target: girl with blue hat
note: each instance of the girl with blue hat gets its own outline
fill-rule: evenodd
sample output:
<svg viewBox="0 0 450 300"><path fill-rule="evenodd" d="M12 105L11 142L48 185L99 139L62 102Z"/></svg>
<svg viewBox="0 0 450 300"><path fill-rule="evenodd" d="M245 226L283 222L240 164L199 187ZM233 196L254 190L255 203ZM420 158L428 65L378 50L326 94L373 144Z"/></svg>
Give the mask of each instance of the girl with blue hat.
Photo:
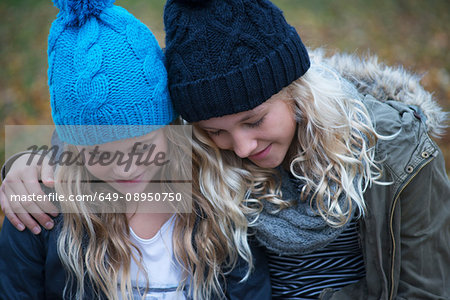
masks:
<svg viewBox="0 0 450 300"><path fill-rule="evenodd" d="M196 195L196 180L192 184L190 146L186 127L165 125L180 124L169 96L163 53L150 30L126 10L113 4L112 0L92 1L54 0L60 12L52 25L48 39L48 82L50 90L52 114L58 137L66 146L62 155L77 154L78 160L70 165L64 164L57 167L55 185L56 193L66 198L58 203L63 214L54 220L55 229L35 236L29 232L12 232L12 224L5 220L0 236L0 295L8 299L207 299L225 296L236 299L261 297L241 280L245 277L255 278L248 284L259 285L268 282L265 270L252 277L250 271L253 261L246 235L247 223L239 208L239 202L233 202L216 204ZM149 156L149 150L162 155L150 165L140 163L137 157ZM169 204L153 205L145 210L144 201L160 201L165 194L173 194ZM189 181L188 191L194 190L191 202L185 186L179 190L175 187L177 181ZM94 195L94 202L70 199L81 195ZM251 265L231 273L239 260ZM109 158L116 156L120 159L129 156L133 163L127 164ZM227 272L229 281L223 282ZM265 267L259 262L257 269Z"/></svg>

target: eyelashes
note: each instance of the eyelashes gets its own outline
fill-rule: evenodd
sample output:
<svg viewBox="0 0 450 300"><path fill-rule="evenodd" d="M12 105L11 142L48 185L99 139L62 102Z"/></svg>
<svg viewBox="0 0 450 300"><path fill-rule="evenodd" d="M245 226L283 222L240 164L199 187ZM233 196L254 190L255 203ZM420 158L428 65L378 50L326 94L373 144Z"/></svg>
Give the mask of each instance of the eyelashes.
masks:
<svg viewBox="0 0 450 300"><path fill-rule="evenodd" d="M256 128L260 126L261 126L265 119L266 115L265 115L262 117L257 121L253 123L245 123L244 125L249 127L250 128ZM216 131L205 130L211 136L219 136L223 131L224 130L220 129Z"/></svg>
<svg viewBox="0 0 450 300"><path fill-rule="evenodd" d="M220 135L220 134L222 130L217 130L219 131L208 131L206 132L210 135L216 136Z"/></svg>
<svg viewBox="0 0 450 300"><path fill-rule="evenodd" d="M265 114L262 118L257 121L256 122L247 124L247 126L249 126L251 128L255 128L261 125L263 122L265 118Z"/></svg>

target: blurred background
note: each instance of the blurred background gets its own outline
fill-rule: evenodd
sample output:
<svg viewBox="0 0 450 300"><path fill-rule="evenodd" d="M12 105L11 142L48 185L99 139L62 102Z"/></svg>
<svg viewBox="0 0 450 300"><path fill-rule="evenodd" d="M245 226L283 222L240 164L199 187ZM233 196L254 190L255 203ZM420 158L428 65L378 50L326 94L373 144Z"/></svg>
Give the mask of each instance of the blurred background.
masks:
<svg viewBox="0 0 450 300"><path fill-rule="evenodd" d="M423 76L422 83L428 91L434 91L434 97L446 111L450 111L450 65L449 44L450 22L450 1L442 0L379 0L375 1L363 0L329 1L321 0L273 0L283 10L289 23L296 27L306 45L311 48L323 47L331 53L335 51L351 52L359 55L376 54L382 62L391 65L402 65L408 70ZM50 26L58 11L50 0L0 0L0 165L5 162L4 143L4 125L39 125L52 124L47 83L47 37ZM123 6L151 28L163 48L164 46L163 8L165 0L116 0L117 5ZM450 172L450 129L445 136L436 141L443 151L446 159L447 174ZM0 221L4 218L0 212Z"/></svg>

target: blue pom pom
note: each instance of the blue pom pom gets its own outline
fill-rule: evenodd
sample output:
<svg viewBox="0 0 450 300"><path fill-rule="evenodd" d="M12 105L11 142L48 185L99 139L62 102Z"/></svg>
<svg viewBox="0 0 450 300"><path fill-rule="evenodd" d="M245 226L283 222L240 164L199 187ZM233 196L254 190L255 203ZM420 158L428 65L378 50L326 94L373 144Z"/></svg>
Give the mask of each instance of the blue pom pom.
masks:
<svg viewBox="0 0 450 300"><path fill-rule="evenodd" d="M53 0L55 7L59 8L65 22L70 25L81 25L85 23L91 16L97 16L106 8L112 6L115 0Z"/></svg>

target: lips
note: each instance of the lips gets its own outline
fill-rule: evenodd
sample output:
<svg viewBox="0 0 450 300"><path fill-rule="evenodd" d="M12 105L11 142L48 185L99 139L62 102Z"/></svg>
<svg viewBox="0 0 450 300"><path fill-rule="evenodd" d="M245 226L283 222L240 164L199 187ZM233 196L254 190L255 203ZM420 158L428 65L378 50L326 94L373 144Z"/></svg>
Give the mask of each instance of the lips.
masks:
<svg viewBox="0 0 450 300"><path fill-rule="evenodd" d="M115 180L115 182L120 183L126 184L127 183L137 183L141 182L141 178L143 174L141 174L135 177L135 178L124 180Z"/></svg>
<svg viewBox="0 0 450 300"><path fill-rule="evenodd" d="M272 145L271 143L270 145L266 147L266 148L261 151L249 156L249 159L254 160L260 160L266 157L269 153L271 149Z"/></svg>

